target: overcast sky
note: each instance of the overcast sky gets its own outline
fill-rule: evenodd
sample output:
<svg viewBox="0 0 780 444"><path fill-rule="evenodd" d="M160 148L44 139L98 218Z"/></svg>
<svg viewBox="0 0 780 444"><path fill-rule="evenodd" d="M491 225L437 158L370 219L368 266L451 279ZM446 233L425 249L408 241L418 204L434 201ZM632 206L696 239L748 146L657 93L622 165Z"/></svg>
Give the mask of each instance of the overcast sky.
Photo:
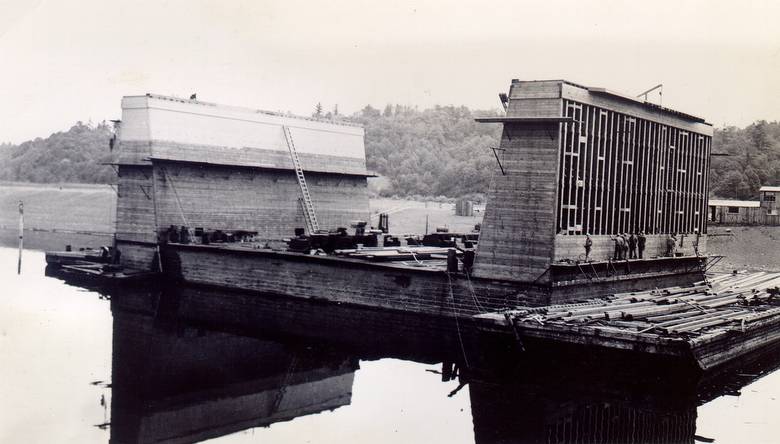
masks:
<svg viewBox="0 0 780 444"><path fill-rule="evenodd" d="M506 91L511 79L564 79L636 94L658 83L664 83L664 105L704 117L717 126L730 125L744 126L758 119L780 120L780 1L627 2L415 1L348 2L344 1L70 1L0 0L0 141L18 142L68 128L73 122L119 118L121 96L150 92L187 97L194 92L207 101L309 115L318 101L328 110L337 103L341 112L350 113L370 104L380 108L389 102L424 107L449 104L498 109L497 92Z"/></svg>

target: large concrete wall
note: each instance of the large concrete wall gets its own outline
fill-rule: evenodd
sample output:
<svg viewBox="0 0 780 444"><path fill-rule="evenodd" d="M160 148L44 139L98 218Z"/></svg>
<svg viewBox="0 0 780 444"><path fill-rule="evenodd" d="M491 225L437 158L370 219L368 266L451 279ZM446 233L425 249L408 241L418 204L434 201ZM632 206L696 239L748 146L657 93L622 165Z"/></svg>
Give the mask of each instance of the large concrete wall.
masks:
<svg viewBox="0 0 780 444"><path fill-rule="evenodd" d="M273 168L293 168L282 126L289 128L304 170L350 174L366 174L365 162L364 131L360 126L276 114L267 112L153 95L122 98L123 116L120 142L133 144L145 157Z"/></svg>
<svg viewBox="0 0 780 444"><path fill-rule="evenodd" d="M260 238L277 240L292 236L295 227L306 227L299 201L300 189L296 178L292 171L245 169L217 166L202 167L185 164L162 164L156 167L156 185L159 226L164 228L170 225L196 227L202 227L208 230L238 230L257 231ZM310 173L306 178L320 227L324 229L348 227L351 220L369 220L369 202L365 177Z"/></svg>
<svg viewBox="0 0 780 444"><path fill-rule="evenodd" d="M124 165L119 167L118 190L116 209L116 237L118 241L156 242L155 229L152 177L152 166L134 166Z"/></svg>
<svg viewBox="0 0 780 444"><path fill-rule="evenodd" d="M474 272L474 276L536 281L543 275L551 263L553 251L556 195L557 183L558 137L557 123L537 123L533 124L505 124L501 144L500 159L505 175L496 164L483 221Z"/></svg>
<svg viewBox="0 0 780 444"><path fill-rule="evenodd" d="M148 95L127 97L122 100L123 120L116 152L119 176L116 227L123 265L147 270L153 263L156 232L171 225L227 231L241 230L256 231L260 239L277 240L291 236L297 227L305 227L300 199L301 193L283 128L288 127L310 191L320 229L347 228L352 220L368 220L369 216L363 129L357 126L160 96Z"/></svg>
<svg viewBox="0 0 780 444"><path fill-rule="evenodd" d="M292 171L269 170L218 166L201 167L187 164L155 164L153 173L151 166L121 166L117 204L117 240L123 265L134 268L151 269L154 260L155 224L162 230L171 225L203 228L209 231L220 230L225 231L244 230L257 232L260 239L277 240L292 236L296 227L306 227L299 200L300 188ZM307 181L321 229L347 228L352 220L369 220L369 201L365 177L309 173Z"/></svg>

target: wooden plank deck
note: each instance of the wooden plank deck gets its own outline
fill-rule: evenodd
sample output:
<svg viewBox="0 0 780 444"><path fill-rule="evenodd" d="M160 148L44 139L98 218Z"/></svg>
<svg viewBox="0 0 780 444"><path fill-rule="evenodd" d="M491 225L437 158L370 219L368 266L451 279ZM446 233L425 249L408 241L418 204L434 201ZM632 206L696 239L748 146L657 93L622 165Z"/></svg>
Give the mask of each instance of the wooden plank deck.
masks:
<svg viewBox="0 0 780 444"><path fill-rule="evenodd" d="M608 298L587 300L580 303L521 309L475 316L485 330L515 334L521 339L532 338L555 342L581 344L675 356L692 356L701 368L708 369L780 340L780 273L752 273L717 275L689 287L673 287L640 292L616 294Z"/></svg>

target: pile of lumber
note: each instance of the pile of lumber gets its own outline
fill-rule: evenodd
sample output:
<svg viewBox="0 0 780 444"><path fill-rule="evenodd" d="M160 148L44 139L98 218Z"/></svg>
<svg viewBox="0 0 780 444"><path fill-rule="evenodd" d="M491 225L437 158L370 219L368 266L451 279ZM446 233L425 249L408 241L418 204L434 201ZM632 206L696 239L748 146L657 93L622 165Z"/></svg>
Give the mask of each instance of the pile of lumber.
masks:
<svg viewBox="0 0 780 444"><path fill-rule="evenodd" d="M674 287L638 292L616 294L604 299L596 299L577 304L556 305L518 310L510 314L516 322L571 324L579 325L586 324L606 325L641 332L652 332L667 335L679 335L698 334L713 328L733 327L744 328L752 322L780 315L780 273L751 273L718 275L689 287Z"/></svg>
<svg viewBox="0 0 780 444"><path fill-rule="evenodd" d="M378 261L382 262L395 261L409 261L446 258L449 248L445 247L415 246L407 246L403 247L370 247L358 249L351 249L335 250L334 254L340 256L371 261ZM463 253L458 252L459 255Z"/></svg>

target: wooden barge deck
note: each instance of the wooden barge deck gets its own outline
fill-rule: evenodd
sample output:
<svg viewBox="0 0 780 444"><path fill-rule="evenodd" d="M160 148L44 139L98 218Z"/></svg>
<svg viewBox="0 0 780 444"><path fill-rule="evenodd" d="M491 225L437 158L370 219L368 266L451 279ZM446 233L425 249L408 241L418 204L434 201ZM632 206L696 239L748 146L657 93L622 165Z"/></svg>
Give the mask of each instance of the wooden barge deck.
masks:
<svg viewBox="0 0 780 444"><path fill-rule="evenodd" d="M515 336L521 344L531 347L570 344L628 350L640 353L672 356L694 360L702 370L709 370L777 342L780 338L780 273L759 273L718 275L692 286L658 289L648 291L618 294L609 298L592 300L581 303L534 307L476 315L476 319L485 331Z"/></svg>
<svg viewBox="0 0 780 444"><path fill-rule="evenodd" d="M703 278L702 264L705 259L700 257L658 258L632 261L619 264L608 274L590 277L585 283L567 273L559 273L555 264L545 280L528 282L502 277L478 276L459 265L458 271L448 271L445 260L437 258L447 249L432 249L427 259L419 259L412 253L410 260L392 261L353 256L313 255L259 248L240 243L210 245L169 243L161 246L162 267L166 276L171 281L203 286L307 298L422 314L449 317L465 317L490 311L513 309L522 306L541 306L564 300L578 300L645 288L649 285L661 287L690 284ZM642 270L653 269L654 273L644 275ZM360 255L377 256L377 251Z"/></svg>

